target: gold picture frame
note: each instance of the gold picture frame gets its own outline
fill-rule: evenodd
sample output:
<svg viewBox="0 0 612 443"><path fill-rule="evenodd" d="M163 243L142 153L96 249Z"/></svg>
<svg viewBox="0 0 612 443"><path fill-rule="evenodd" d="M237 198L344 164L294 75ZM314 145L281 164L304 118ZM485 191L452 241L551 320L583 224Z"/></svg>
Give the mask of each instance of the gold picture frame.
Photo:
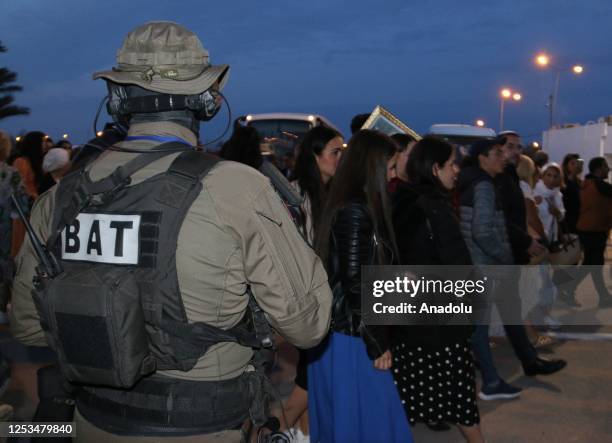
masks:
<svg viewBox="0 0 612 443"><path fill-rule="evenodd" d="M367 129L376 130L390 136L397 133L404 133L410 135L418 141L422 138L418 133L405 124L390 112L381 106L377 105L361 128L362 129Z"/></svg>

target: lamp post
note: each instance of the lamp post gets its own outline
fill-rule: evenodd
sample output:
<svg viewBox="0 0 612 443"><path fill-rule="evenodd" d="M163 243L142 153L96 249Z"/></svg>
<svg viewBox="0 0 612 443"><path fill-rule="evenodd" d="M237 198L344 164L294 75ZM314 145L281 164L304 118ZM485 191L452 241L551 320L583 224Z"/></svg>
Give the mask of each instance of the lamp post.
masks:
<svg viewBox="0 0 612 443"><path fill-rule="evenodd" d="M552 91L549 95L547 105L549 112L549 125L552 129L555 123L555 111L557 106L560 78L561 72L570 71L577 75L583 74L584 68L582 65L574 65L570 67L562 67L556 66L551 63L551 58L548 54L541 53L536 56L535 61L536 65L544 69L551 67L555 73L555 79Z"/></svg>
<svg viewBox="0 0 612 443"><path fill-rule="evenodd" d="M502 132L504 128L504 107L505 101L511 99L515 101L519 101L522 99L522 95L520 93L511 90L507 88L503 88L500 92L500 117L499 132Z"/></svg>

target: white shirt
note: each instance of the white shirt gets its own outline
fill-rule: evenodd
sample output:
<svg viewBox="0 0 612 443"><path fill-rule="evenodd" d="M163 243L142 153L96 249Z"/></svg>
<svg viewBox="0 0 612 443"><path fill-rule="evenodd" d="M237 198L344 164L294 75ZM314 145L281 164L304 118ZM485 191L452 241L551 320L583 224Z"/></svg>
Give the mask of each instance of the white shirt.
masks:
<svg viewBox="0 0 612 443"><path fill-rule="evenodd" d="M542 198L541 202L537 205L540 217L547 237L550 241L554 241L558 239L558 220L549 212L549 208L555 207L560 211L563 219L565 213L565 209L563 203L562 195L559 188L550 189L540 180L536 185L534 192L534 197L540 196Z"/></svg>
<svg viewBox="0 0 612 443"><path fill-rule="evenodd" d="M521 189L523 193L525 199L530 200L535 202L534 193L533 189L526 181L522 180L519 183Z"/></svg>

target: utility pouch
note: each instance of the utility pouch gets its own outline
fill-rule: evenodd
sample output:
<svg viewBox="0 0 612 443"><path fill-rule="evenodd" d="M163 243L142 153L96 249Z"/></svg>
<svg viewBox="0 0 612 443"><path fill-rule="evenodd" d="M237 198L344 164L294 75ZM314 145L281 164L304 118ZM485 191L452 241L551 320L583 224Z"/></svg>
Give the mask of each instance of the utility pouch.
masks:
<svg viewBox="0 0 612 443"><path fill-rule="evenodd" d="M34 300L49 340L58 354L59 364L63 373L70 382L129 388L143 376L156 370L155 361L150 354L149 344L139 290L132 268L101 265L94 266L83 264L80 268L48 280L34 291Z"/></svg>

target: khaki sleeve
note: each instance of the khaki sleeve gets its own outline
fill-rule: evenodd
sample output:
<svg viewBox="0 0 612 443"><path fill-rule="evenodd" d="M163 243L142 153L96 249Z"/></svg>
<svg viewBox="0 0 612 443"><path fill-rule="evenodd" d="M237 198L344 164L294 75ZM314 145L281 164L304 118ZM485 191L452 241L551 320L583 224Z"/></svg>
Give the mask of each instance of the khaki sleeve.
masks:
<svg viewBox="0 0 612 443"><path fill-rule="evenodd" d="M16 266L17 272L13 285L9 318L12 335L19 341L29 346L48 346L44 333L40 325L39 318L31 294L33 287L32 281L35 274L35 269L38 263L37 258L27 233L24 242L16 259ZM47 240L51 216L54 191L49 191L37 199L32 210L30 221L34 230L42 241Z"/></svg>
<svg viewBox="0 0 612 443"><path fill-rule="evenodd" d="M287 210L269 183L259 179L256 193L252 188L242 203L235 201L230 205L225 203L220 214L239 236L243 253L246 278L250 284L256 300L265 312L272 327L293 344L302 348L309 348L317 345L326 335L330 327L332 294L328 282L327 275L319 258L300 235Z"/></svg>

